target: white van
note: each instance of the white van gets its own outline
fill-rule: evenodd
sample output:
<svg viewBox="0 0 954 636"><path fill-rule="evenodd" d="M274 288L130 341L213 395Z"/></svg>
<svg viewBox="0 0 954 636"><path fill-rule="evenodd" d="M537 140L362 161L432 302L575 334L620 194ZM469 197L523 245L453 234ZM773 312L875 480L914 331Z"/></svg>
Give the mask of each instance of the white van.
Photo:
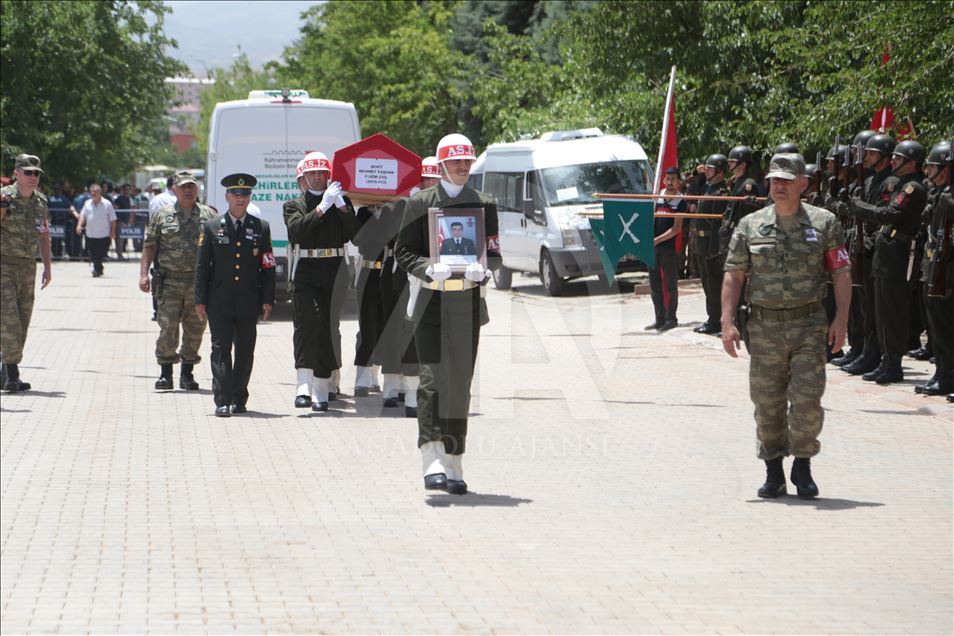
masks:
<svg viewBox="0 0 954 636"><path fill-rule="evenodd" d="M222 213L226 212L225 189L219 183L225 175L240 172L252 174L258 181L251 201L269 223L276 260L277 293L280 298L287 298L288 264L288 245L287 232L283 217L283 204L300 194L295 175L296 165L308 152L318 150L332 158L335 151L360 140L361 136L357 113L352 103L310 98L305 90L251 90L247 99L218 103L212 114L206 173L206 202Z"/></svg>
<svg viewBox="0 0 954 636"><path fill-rule="evenodd" d="M602 211L601 203L591 195L595 193L644 193L652 191L653 175L646 154L639 144L628 137L604 134L597 128L544 133L539 139L490 145L478 158L471 172L470 186L496 197L498 207L499 232L503 266L493 277L497 289L510 289L513 271L538 273L548 294L554 296L560 295L568 279L594 274L602 276L604 272L588 220L578 214L584 211ZM619 263L618 272L634 271L643 265L628 257Z"/></svg>

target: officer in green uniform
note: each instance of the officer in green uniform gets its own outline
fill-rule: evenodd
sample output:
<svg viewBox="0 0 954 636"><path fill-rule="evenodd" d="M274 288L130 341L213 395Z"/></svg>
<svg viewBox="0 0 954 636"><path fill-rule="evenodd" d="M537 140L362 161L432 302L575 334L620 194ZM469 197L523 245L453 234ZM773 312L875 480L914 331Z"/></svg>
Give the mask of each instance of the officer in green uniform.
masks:
<svg viewBox="0 0 954 636"><path fill-rule="evenodd" d="M293 254L292 275L293 289L292 295L294 331L293 340L295 363L298 377L295 407L321 412L328 410L328 403L338 386L332 386L332 376L341 367L340 318L348 285L348 271L344 261L345 245L355 234L357 227L355 212L336 181L329 183L331 163L323 153L315 151L306 155L302 169L307 190L300 196L284 204L283 213Z"/></svg>
<svg viewBox="0 0 954 636"><path fill-rule="evenodd" d="M720 326L719 322L721 313L720 296L723 262L718 233L722 222L716 219L693 219L690 223L690 230L695 239L695 254L706 301L707 320L693 330L697 333L714 334L719 332ZM725 177L728 167L728 160L723 154L713 154L708 157L705 166L706 187L704 194L710 196L724 196L728 194ZM727 205L726 201L703 200L698 205L695 213L724 215Z"/></svg>
<svg viewBox="0 0 954 636"><path fill-rule="evenodd" d="M41 290L51 283L51 244L49 234L47 198L37 189L42 172L40 159L33 155L22 154L16 157L14 171L15 182L0 189L0 350L3 358L2 371L2 387L4 391L17 392L29 390L32 385L20 379L19 368L33 310L36 272L36 254L38 250L43 263Z"/></svg>
<svg viewBox="0 0 954 636"><path fill-rule="evenodd" d="M927 191L923 184L924 176L921 170L926 155L924 147L917 141L908 140L900 143L893 150L890 160L895 179L888 202L875 205L856 197L849 200L850 213L863 221L877 223L881 228L876 238L871 273L875 280L875 307L878 336L882 357L878 367L862 375L862 379L883 384L895 383L903 380L901 361L907 349L912 294L915 288L914 267L916 261L915 244L923 211L927 202Z"/></svg>
<svg viewBox="0 0 954 636"><path fill-rule="evenodd" d="M198 182L190 171L177 171L173 178L173 191L176 196L176 203L160 208L152 215L146 230L140 264L139 288L146 293L154 292L157 303L156 313L160 331L156 344L156 357L162 373L155 383L155 390L173 390L173 364L181 362L179 386L185 390L198 390L199 386L194 377L194 367L201 359L198 353L207 322L197 316L194 305L195 271L199 235L203 224L215 217L215 212L210 208L197 202ZM149 270L155 259L157 264L153 284L150 284ZM182 332L180 344L180 324Z"/></svg>
<svg viewBox="0 0 954 636"><path fill-rule="evenodd" d="M247 213L252 191L257 181L253 175L238 173L226 176L220 182L226 189L227 213L206 222L199 237L194 291L196 312L201 320L208 318L211 334L211 362L216 416L221 417L247 412L248 384L252 369L258 317L268 320L274 303L275 289L275 263L268 222ZM233 345L235 350L234 365L232 355Z"/></svg>
<svg viewBox="0 0 954 636"><path fill-rule="evenodd" d="M383 377L382 390L385 408L397 407L403 400L406 417L417 417L417 392L419 384L419 366L413 337L414 325L405 318L409 296L407 272L398 267L395 257L395 246L408 198L403 198L385 205L382 213L389 226L388 234L390 238L385 253L385 258L381 276L381 292L385 325L380 341ZM412 195L437 185L441 179L441 169L435 155L422 159L421 181L420 187L412 189Z"/></svg>
<svg viewBox="0 0 954 636"><path fill-rule="evenodd" d="M936 374L925 383L915 387L916 392L926 395L941 395L954 393L954 292L954 233L951 228L954 220L954 200L952 196L952 151L950 142L942 142L933 147L925 162L925 171L933 187L925 212L928 224L927 241L923 257L921 280L923 284L929 332L936 364ZM942 287L936 277L939 273L945 283Z"/></svg>
<svg viewBox="0 0 954 636"><path fill-rule="evenodd" d="M414 337L420 366L420 385L418 391L418 444L423 454L425 489L444 489L453 494L467 493L467 486L463 479L462 456L466 449L467 421L480 328L490 320L481 292L493 269L500 266L497 208L492 198L466 186L471 166L476 158L473 145L464 135L450 134L440 140L436 153L444 175L439 184L415 194L408 202L396 246L396 257L401 268L408 273L411 287L408 314L417 325ZM453 277L448 266L440 262L437 248L429 235L429 208L456 208L483 208L488 270L479 261L468 265L463 278Z"/></svg>
<svg viewBox="0 0 954 636"><path fill-rule="evenodd" d="M826 343L836 350L842 346L846 333L851 291L850 265L841 224L831 212L800 202L799 196L808 184L802 155L785 153L772 156L769 175L773 204L742 219L730 242L722 293L722 338L725 351L736 358L741 339L734 310L744 284L751 313L748 321L750 362L750 396L755 406L758 457L766 462L767 476L758 496L773 498L787 493L782 460L788 453L795 456L791 477L800 498L816 497L819 491L811 475L810 459L820 451L818 439L824 416L821 400L825 387ZM822 304L828 272L832 275L837 307L836 318L829 327Z"/></svg>

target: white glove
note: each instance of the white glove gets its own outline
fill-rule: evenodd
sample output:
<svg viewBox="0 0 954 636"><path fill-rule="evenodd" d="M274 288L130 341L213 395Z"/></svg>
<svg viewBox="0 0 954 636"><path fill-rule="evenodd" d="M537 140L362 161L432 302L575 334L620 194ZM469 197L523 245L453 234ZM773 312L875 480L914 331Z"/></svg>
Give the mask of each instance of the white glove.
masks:
<svg viewBox="0 0 954 636"><path fill-rule="evenodd" d="M343 194L339 194L337 198L335 203L336 207L343 209L346 209L346 203Z"/></svg>
<svg viewBox="0 0 954 636"><path fill-rule="evenodd" d="M479 262L475 262L468 265L464 274L465 278L479 284L484 281L491 273L489 269L485 269Z"/></svg>
<svg viewBox="0 0 954 636"><path fill-rule="evenodd" d="M318 206L318 207L324 213L336 205L336 200L340 197L341 193L340 183L336 182L331 182L323 194L322 199Z"/></svg>
<svg viewBox="0 0 954 636"><path fill-rule="evenodd" d="M440 263L428 265L425 274L433 280L438 282L446 280L450 278L452 274L450 268L446 264Z"/></svg>

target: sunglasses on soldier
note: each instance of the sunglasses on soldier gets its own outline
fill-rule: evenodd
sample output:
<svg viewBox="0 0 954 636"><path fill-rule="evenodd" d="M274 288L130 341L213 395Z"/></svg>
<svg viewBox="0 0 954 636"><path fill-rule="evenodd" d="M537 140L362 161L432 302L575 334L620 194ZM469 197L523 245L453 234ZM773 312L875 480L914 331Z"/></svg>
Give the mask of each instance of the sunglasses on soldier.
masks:
<svg viewBox="0 0 954 636"><path fill-rule="evenodd" d="M39 177L41 173L42 172L38 170L34 170L26 169L27 170L22 170L22 172L25 176L34 177Z"/></svg>

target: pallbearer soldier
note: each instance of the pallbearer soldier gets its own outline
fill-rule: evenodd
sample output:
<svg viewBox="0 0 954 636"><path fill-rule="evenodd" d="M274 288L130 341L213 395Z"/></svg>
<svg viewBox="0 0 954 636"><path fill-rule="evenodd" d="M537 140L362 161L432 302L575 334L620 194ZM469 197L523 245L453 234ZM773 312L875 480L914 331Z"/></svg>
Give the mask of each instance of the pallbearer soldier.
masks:
<svg viewBox="0 0 954 636"><path fill-rule="evenodd" d="M800 497L811 498L819 493L811 474L810 459L820 451L818 439L825 414L820 404L825 387L826 342L832 349L840 349L845 337L851 293L850 262L844 246L844 232L836 216L827 211L801 202L798 197L807 185L802 155L785 153L772 156L769 175L774 203L742 220L730 242L723 289L722 339L726 353L736 358L741 339L734 310L744 283L751 310L748 326L750 337L750 394L755 407L758 457L766 462L767 478L757 495L771 499L787 493L782 459L789 454L795 455L791 477ZM832 274L838 314L829 328L821 302L826 290L826 273Z"/></svg>
<svg viewBox="0 0 954 636"><path fill-rule="evenodd" d="M33 155L22 154L16 157L14 169L15 182L0 189L0 281L0 349L3 357L2 372L2 390L10 392L28 391L32 386L20 379L19 368L33 310L36 275L36 254L38 249L43 263L41 290L51 282L51 246L49 231L47 198L37 189L42 172L40 159Z"/></svg>
<svg viewBox="0 0 954 636"><path fill-rule="evenodd" d="M467 421L480 327L490 321L481 291L492 273L479 262L470 263L463 278L451 278L451 268L440 262L432 264L428 209L483 208L484 217L487 261L492 270L500 266L497 208L492 198L466 186L471 167L476 158L473 145L464 135L450 134L439 140L436 153L442 168L442 182L411 197L407 205L396 248L398 263L412 278L409 312L416 323L415 342L421 367L418 400L419 445L423 457L425 489L444 489L453 494L467 493L467 486L463 479L462 456L466 449Z"/></svg>
<svg viewBox="0 0 954 636"><path fill-rule="evenodd" d="M359 329L356 337L355 364L356 372L354 397L367 397L371 391L380 390L376 380L375 365L380 364L380 353L376 349L383 331L385 318L382 301L381 284L381 274L385 257L385 251L389 238L388 220L382 217L382 207L378 205L360 207L356 215L358 228L352 240L360 254L356 291L359 310Z"/></svg>
<svg viewBox="0 0 954 636"><path fill-rule="evenodd" d="M275 286L275 264L268 222L246 213L256 179L252 175L240 173L227 176L220 182L226 189L228 212L205 223L198 242L199 249L196 268L195 301L197 315L203 320L208 316L212 342L211 361L216 417L227 417L232 413L238 414L247 412L248 384L252 369L258 317L268 320L274 302ZM232 355L233 344L235 349L234 365Z"/></svg>
<svg viewBox="0 0 954 636"><path fill-rule="evenodd" d="M930 340L933 346L937 373L926 383L915 387L916 392L927 395L940 395L954 393L954 292L954 234L951 230L954 219L954 200L952 196L952 162L950 141L934 145L925 163L925 171L934 187L929 200L925 215L928 219L928 236L924 254L921 280L924 288Z"/></svg>
<svg viewBox="0 0 954 636"><path fill-rule="evenodd" d="M338 388L331 385L333 373L340 368L340 317L348 284L347 271L344 260L344 244L351 240L356 230L355 212L337 182L328 183L332 165L324 154L318 151L307 154L304 160L303 175L306 191L300 196L284 204L284 216L290 242L293 246L292 266L294 334L293 338L297 383L295 406L302 409L311 406L313 411L327 411L331 392Z"/></svg>
<svg viewBox="0 0 954 636"><path fill-rule="evenodd" d="M394 249L408 199L403 198L385 206L385 218L388 222L390 239L385 252L385 259L381 277L381 292L385 322L385 328L381 339L384 407L389 408L398 407L401 400L405 402L405 416L417 417L417 392L419 384L419 365L413 337L414 325L406 319L406 309L409 297L407 272L397 266ZM430 156L423 159L420 188L412 189L412 195L437 185L441 179L441 169L436 157Z"/></svg>
<svg viewBox="0 0 954 636"><path fill-rule="evenodd" d="M877 317L879 345L883 354L879 366L862 375L862 379L884 384L903 381L901 361L906 349L911 306L911 295L916 282L913 277L915 258L915 244L921 216L927 201L927 192L923 184L924 178L921 168L925 158L925 150L919 142L909 140L899 143L892 151L890 161L895 178L890 190L890 198L887 203L873 204L856 197L852 198L849 204L850 212L858 218L881 225L876 239L873 261L873 276L875 280L875 309ZM868 140L869 145L878 139L877 135Z"/></svg>
<svg viewBox="0 0 954 636"><path fill-rule="evenodd" d="M695 237L695 252L697 260L697 266L705 295L707 316L706 321L694 329L695 333L714 334L720 332L720 317L721 313L720 300L723 262L718 234L721 222L715 219L692 219L690 225L691 232ZM710 196L726 196L728 192L725 181L728 164L727 158L721 154L713 154L708 157L705 165L706 187L704 194ZM726 201L703 200L699 202L696 212L700 214L711 214L724 215L726 208Z"/></svg>
<svg viewBox="0 0 954 636"><path fill-rule="evenodd" d="M185 390L199 390L193 374L194 367L201 359L198 353L207 322L198 317L194 307L196 258L198 251L198 240L203 224L216 216L212 209L197 202L198 186L195 176L190 171L178 171L173 178L173 189L177 203L160 208L152 215L146 230L140 264L139 288L146 293L153 292L157 303L156 313L160 331L156 344L156 357L162 371L155 383L155 390L173 390L172 368L175 363L181 363L179 386ZM149 270L153 262L157 262L154 285L150 285ZM179 342L180 324L182 329L181 346Z"/></svg>
<svg viewBox="0 0 954 636"><path fill-rule="evenodd" d="M853 375L862 375L876 370L881 364L882 352L879 336L879 326L875 300L874 259L874 249L880 226L875 222L862 222L859 226L864 228L863 273L862 285L865 340L863 353L857 360L842 367L842 370ZM863 192L852 192L852 198L859 198L872 205L888 205L897 180L891 173L891 154L895 147L895 140L887 135L875 133L868 135L869 130L856 135L856 142L860 144L864 140L862 148L863 166L870 174L865 178Z"/></svg>

